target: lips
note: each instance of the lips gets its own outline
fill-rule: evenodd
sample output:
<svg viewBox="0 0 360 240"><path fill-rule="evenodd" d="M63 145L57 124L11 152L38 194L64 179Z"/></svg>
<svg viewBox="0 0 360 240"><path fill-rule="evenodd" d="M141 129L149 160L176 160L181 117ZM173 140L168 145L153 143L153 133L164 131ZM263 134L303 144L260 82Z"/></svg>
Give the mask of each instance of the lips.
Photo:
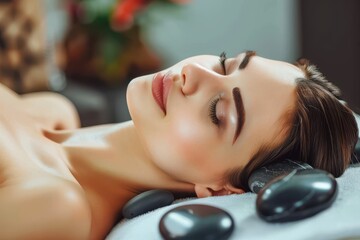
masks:
<svg viewBox="0 0 360 240"><path fill-rule="evenodd" d="M164 113L165 115L167 107L166 109L167 100L170 88L171 88L172 81L169 74L157 73L154 77L152 83L152 93L155 100L158 105Z"/></svg>

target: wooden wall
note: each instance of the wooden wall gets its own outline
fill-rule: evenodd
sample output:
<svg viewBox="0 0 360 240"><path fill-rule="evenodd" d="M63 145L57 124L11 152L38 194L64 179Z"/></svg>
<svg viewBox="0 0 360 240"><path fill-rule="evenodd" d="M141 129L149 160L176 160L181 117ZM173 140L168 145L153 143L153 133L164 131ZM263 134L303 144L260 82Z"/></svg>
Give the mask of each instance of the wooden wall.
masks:
<svg viewBox="0 0 360 240"><path fill-rule="evenodd" d="M308 58L320 68L320 71L324 73L328 79L337 85L343 91L343 97L356 112L360 113L360 0L298 0L299 8L300 12L299 16L301 43L300 42L302 56Z"/></svg>

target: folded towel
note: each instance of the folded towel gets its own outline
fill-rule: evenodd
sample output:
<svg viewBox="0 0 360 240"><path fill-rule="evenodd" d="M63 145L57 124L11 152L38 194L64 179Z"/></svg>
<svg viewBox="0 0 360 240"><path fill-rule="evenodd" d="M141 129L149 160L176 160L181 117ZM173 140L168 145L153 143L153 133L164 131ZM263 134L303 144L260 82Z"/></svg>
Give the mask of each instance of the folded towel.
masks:
<svg viewBox="0 0 360 240"><path fill-rule="evenodd" d="M247 193L239 195L235 195L203 198L201 199L190 199L179 201L169 206L161 208L129 220L125 220L116 225L106 239L107 240L130 239L134 240L141 239L162 239L158 227L159 220L167 211L178 206L186 204L205 204L215 206L223 209L232 215L235 221L235 228L229 240L239 240L243 239L250 240L254 239L271 240L291 239L294 240L320 239L328 240L343 239L355 237L360 237L360 163L351 167L337 180L339 187L339 193L337 199L330 208L312 217L295 222L285 223L268 223L262 220L257 216L255 206L256 194L252 193Z"/></svg>

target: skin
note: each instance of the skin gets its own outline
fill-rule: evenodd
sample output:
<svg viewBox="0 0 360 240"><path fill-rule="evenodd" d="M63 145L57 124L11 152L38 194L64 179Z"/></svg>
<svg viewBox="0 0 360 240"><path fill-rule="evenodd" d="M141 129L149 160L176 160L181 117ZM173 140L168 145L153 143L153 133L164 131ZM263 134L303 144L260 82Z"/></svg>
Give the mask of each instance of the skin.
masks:
<svg viewBox="0 0 360 240"><path fill-rule="evenodd" d="M166 106L166 114L162 111L152 95L152 80L155 75L149 75L132 80L128 90L128 104L133 121L79 129L79 121L74 107L62 96L49 93L41 93L19 96L0 85L0 132L1 151L0 156L0 239L103 239L111 229L118 213L127 201L139 193L151 189L166 189L174 191L194 192L200 197L244 192L231 186L223 178L229 169L245 165L255 151L263 144L274 144L283 138L281 121L284 114L295 105L294 79L303 75L294 65L253 56L246 69L239 70L238 66L245 54L241 54L237 58L225 60L226 76L216 56L200 56L187 59L160 73L171 73L171 85ZM233 138L235 132L237 115L231 93L235 86L241 91L246 116L242 131L235 142ZM210 101L220 93L222 97L215 108L221 121L219 126L213 125L208 112Z"/></svg>
<svg viewBox="0 0 360 240"><path fill-rule="evenodd" d="M152 95L151 86L154 76L150 75L138 78L131 82L128 92L128 104L132 118L144 144L149 150L151 156L160 168L181 180L193 182L199 191L198 196L208 196L212 194L206 190L218 191L223 189L227 191L242 192L233 188L222 181L227 170L244 166L255 152L263 145L274 145L285 137L281 132L283 128L282 121L285 113L293 108L295 104L295 79L303 76L303 72L293 65L283 62L275 61L255 56L251 58L250 62L246 68L241 70L238 67L246 54L240 54L236 58L226 59L224 70L219 63L219 57L213 56L200 56L189 58L162 72L170 77L172 82L167 101L166 114L159 108ZM232 98L232 91L233 87L239 87L242 96L246 118L243 128L239 137L233 142L234 133L236 128L236 112L234 102ZM219 126L214 125L209 117L208 108L209 102L221 93L222 97L217 106L217 113L223 117Z"/></svg>

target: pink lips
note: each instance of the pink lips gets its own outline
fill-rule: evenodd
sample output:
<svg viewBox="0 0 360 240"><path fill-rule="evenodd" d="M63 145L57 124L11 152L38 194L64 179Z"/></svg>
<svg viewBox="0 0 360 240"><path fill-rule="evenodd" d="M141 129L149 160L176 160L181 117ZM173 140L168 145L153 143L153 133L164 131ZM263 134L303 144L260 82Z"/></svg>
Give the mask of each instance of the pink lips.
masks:
<svg viewBox="0 0 360 240"><path fill-rule="evenodd" d="M172 82L171 78L170 78L169 74L157 73L154 77L152 83L152 93L154 98L156 102L164 113L166 114L166 105L169 92Z"/></svg>

